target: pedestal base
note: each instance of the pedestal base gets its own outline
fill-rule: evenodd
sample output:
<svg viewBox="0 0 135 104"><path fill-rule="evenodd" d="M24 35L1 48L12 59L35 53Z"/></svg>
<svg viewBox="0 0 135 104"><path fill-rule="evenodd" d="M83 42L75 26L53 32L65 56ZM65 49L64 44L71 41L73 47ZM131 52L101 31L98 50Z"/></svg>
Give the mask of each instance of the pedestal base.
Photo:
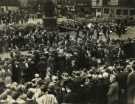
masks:
<svg viewBox="0 0 135 104"><path fill-rule="evenodd" d="M49 31L53 31L57 29L57 18L55 17L48 17L44 18L44 27Z"/></svg>

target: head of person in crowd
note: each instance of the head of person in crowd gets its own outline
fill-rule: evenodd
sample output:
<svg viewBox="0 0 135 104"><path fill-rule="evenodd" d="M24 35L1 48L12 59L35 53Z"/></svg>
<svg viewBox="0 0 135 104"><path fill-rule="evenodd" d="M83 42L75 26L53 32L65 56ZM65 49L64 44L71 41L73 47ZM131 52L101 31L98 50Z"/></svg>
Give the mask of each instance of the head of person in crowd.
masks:
<svg viewBox="0 0 135 104"><path fill-rule="evenodd" d="M117 78L117 76L116 75L112 75L110 78L110 83L114 83L114 82L118 81Z"/></svg>
<svg viewBox="0 0 135 104"><path fill-rule="evenodd" d="M134 63L133 61L132 66L133 71L135 71L135 61Z"/></svg>

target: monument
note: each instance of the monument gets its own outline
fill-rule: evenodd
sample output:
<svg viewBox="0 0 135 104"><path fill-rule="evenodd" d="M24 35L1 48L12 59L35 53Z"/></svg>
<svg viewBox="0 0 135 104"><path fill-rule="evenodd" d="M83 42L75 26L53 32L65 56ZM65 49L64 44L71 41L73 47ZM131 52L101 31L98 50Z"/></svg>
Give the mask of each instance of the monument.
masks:
<svg viewBox="0 0 135 104"><path fill-rule="evenodd" d="M44 25L47 30L50 31L56 30L57 21L56 12L56 1L52 0L44 0L44 16L43 21L44 19Z"/></svg>

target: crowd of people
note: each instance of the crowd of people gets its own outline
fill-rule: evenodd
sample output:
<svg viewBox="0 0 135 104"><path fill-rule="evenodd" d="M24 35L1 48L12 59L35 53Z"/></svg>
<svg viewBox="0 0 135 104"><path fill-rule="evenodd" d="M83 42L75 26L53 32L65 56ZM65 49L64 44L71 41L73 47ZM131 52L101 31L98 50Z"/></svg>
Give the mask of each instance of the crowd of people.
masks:
<svg viewBox="0 0 135 104"><path fill-rule="evenodd" d="M130 104L125 102L129 101L133 101L132 97L133 97L134 85L134 63L131 63L135 60L126 60L125 62L117 63L114 65L106 65L104 64L96 66L92 66L88 69L86 68L78 70L76 70L76 69L69 73L68 71L64 70L63 69L63 72L56 71L58 72L52 72L51 66L47 68L46 69L45 62L43 56L40 60L40 62L29 59L26 61L24 57L20 57L23 59L18 60L18 62L12 59L12 60L9 59L1 60L0 81L0 100L2 104L57 104L109 104L113 104L114 102L117 104ZM17 54L16 59L17 57L19 58ZM133 102L131 104L135 104ZM37 70L40 69L39 71Z"/></svg>
<svg viewBox="0 0 135 104"><path fill-rule="evenodd" d="M37 14L32 15L34 14L30 14L23 10L18 10L14 11L8 10L5 12L1 12L0 19L0 25L7 24L5 25L14 24L24 24L30 21L30 20L34 20L39 18L40 16L40 18L42 17Z"/></svg>
<svg viewBox="0 0 135 104"><path fill-rule="evenodd" d="M19 23L23 22L22 23L25 21L28 21L28 15L24 15L24 12L22 11L18 11L20 10L16 11L12 11L2 12L0 18L0 24L11 24L15 23L13 24L21 22ZM27 13L25 13L25 14L26 14Z"/></svg>
<svg viewBox="0 0 135 104"><path fill-rule="evenodd" d="M134 76L135 66L134 59L128 59L126 56L122 47L128 40L115 40L111 39L111 31L122 31L123 33L124 28L121 28L122 25L115 26L115 29L111 24L101 23L93 23L88 26L85 25L81 26L76 26L76 31L69 31L62 33L59 30L50 32L40 27L36 27L19 31L20 30L10 30L5 32L1 32L1 41L0 43L2 47L1 52L4 50L10 51L10 58L0 60L0 103L5 104L134 104ZM22 54L22 50L26 52L26 54ZM129 40L129 43L135 41Z"/></svg>

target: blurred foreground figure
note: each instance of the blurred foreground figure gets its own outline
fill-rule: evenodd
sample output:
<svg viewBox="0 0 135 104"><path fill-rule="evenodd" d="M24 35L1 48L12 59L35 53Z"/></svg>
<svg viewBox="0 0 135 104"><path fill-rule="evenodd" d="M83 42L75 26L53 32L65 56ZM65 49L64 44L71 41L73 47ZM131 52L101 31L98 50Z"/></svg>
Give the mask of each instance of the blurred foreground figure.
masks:
<svg viewBox="0 0 135 104"><path fill-rule="evenodd" d="M127 104L135 104L135 62L134 62L132 67L133 69L131 73L129 74L127 83L128 89L128 99Z"/></svg>
<svg viewBox="0 0 135 104"><path fill-rule="evenodd" d="M108 93L107 96L108 94L108 104L120 104L118 103L119 101L119 86L116 76L112 76L111 81L111 82Z"/></svg>

